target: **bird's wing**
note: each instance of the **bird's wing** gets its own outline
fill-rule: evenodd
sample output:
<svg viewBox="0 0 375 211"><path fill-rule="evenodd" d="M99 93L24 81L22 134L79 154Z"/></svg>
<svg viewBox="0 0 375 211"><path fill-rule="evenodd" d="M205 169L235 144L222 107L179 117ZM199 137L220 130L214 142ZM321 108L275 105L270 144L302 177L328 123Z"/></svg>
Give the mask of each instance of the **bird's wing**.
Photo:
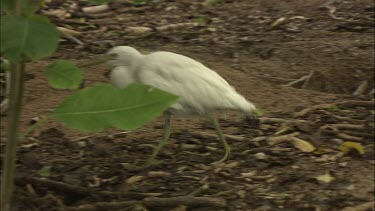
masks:
<svg viewBox="0 0 375 211"><path fill-rule="evenodd" d="M150 85L160 89L174 94L180 96L180 100L179 100L176 108L194 111L202 114L210 110L221 109L240 109L237 104L242 103L249 103L240 95L220 76L215 72L206 67L202 64L192 59L181 55L168 52L156 52L144 57L137 69L137 74L136 78L142 83Z"/></svg>

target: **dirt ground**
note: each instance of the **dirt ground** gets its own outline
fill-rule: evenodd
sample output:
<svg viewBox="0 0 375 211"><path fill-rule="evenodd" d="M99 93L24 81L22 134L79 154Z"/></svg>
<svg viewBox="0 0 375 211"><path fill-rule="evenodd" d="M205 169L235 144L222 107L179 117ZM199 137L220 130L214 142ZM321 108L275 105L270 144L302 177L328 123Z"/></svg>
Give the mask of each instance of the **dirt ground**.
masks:
<svg viewBox="0 0 375 211"><path fill-rule="evenodd" d="M373 210L374 192L374 2L369 0L334 1L316 0L253 0L222 0L211 6L204 6L200 0L156 0L144 5L134 6L128 1L115 1L109 4L109 10L92 14L82 13L82 8L90 6L87 2L54 0L40 12L49 14L51 20L59 26L82 32L79 37L62 39L59 49L52 57L28 65L22 120L23 132L36 118L45 116L72 92L55 90L48 86L43 70L53 59L68 59L78 62L104 52L114 45L130 45L144 52L164 50L183 54L198 60L216 71L248 99L264 111L259 126L243 121L239 115L231 113L219 114L219 121L224 132L233 136L227 138L232 148L231 160L217 166L209 165L223 156L224 152L216 137L212 126L204 118L188 118L172 117L172 137L158 157L164 163L139 172L133 166L141 165L149 156L163 134L163 119L159 118L137 130L124 133L115 129L95 134L87 134L72 130L52 120L39 127L20 144L17 166L17 184L13 210L244 210L266 211L283 210L312 210L316 211L349 210ZM85 86L107 81L108 67L103 65L85 70ZM1 124L1 141L3 150L6 117L3 113ZM43 176L40 169L51 166L50 172ZM305 80L295 81L305 75ZM71 17L55 17L64 16L64 12Z"/></svg>

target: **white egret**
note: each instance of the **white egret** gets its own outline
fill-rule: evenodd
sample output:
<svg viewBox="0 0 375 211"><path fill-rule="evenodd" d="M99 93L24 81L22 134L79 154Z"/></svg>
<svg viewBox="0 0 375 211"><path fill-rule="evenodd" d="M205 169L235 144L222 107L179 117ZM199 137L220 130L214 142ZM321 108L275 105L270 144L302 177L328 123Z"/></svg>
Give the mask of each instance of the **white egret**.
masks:
<svg viewBox="0 0 375 211"><path fill-rule="evenodd" d="M144 55L132 47L126 46L119 46L111 49L106 53L113 58L107 62L114 67L110 74L111 83L118 88L123 88L132 83L140 83L152 86L180 97L177 103L173 104L164 114L165 122L165 131L162 139L150 157L143 166L146 167L153 164L158 153L162 147L166 144L170 134L170 118L172 114L186 116L195 115L206 116L213 125L219 138L225 149L225 154L223 158L215 163L219 163L228 159L230 155L230 148L226 141L224 136L220 129L217 119L214 117L213 112L219 110L233 110L242 112L251 117L256 109L254 105L248 101L241 95L220 76L215 72L197 61L185 56L175 53L159 51Z"/></svg>

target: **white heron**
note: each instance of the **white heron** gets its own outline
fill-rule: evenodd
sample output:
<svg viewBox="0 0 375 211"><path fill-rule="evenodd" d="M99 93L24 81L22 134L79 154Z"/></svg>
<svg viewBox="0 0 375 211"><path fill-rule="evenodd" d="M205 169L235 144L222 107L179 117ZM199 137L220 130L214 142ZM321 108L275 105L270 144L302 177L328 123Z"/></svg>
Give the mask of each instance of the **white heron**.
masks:
<svg viewBox="0 0 375 211"><path fill-rule="evenodd" d="M159 51L145 55L133 48L128 46L118 46L109 50L107 53L111 58L107 63L115 67L110 74L110 81L116 87L123 88L132 83L139 83L149 85L159 89L176 95L180 97L178 101L174 104L164 113L165 127L163 138L143 166L147 167L153 164L158 153L167 142L170 135L170 121L171 115L189 116L193 115L206 116L213 125L219 138L225 149L225 156L214 164L220 163L228 159L230 155L230 147L227 143L223 134L220 129L217 119L214 117L213 112L219 110L233 110L243 112L248 116L252 117L256 111L256 107L242 96L219 75L214 71L205 66L201 63L190 58L176 53Z"/></svg>

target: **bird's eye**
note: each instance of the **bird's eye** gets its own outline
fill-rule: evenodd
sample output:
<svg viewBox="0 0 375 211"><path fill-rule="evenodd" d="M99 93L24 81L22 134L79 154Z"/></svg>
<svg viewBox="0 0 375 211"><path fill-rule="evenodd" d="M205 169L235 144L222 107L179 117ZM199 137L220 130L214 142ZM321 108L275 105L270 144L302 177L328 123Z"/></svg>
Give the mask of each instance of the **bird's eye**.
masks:
<svg viewBox="0 0 375 211"><path fill-rule="evenodd" d="M109 54L112 58L115 58L119 55L116 53L113 53Z"/></svg>

